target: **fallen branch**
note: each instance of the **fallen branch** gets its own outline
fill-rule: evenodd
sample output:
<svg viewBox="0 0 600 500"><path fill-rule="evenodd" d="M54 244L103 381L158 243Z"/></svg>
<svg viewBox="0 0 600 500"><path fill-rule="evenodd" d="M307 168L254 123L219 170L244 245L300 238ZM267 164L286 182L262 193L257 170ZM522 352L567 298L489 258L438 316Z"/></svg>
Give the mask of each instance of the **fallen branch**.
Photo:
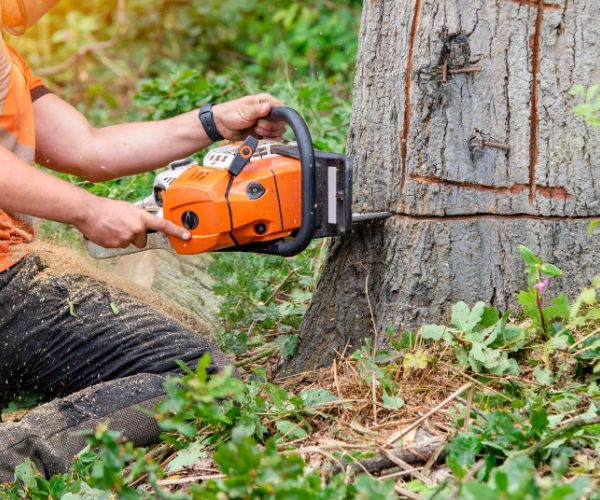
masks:
<svg viewBox="0 0 600 500"><path fill-rule="evenodd" d="M236 367L238 368L247 366L257 361L270 356L278 350L278 346L274 344L252 356L242 360L236 363Z"/></svg>
<svg viewBox="0 0 600 500"><path fill-rule="evenodd" d="M533 455L548 446L555 441L566 437L571 433L592 425L600 424L600 416L589 419L585 419L581 418L573 420L566 424L552 431L551 431L536 443L528 448L518 451L510 455L511 459L517 456L524 455Z"/></svg>
<svg viewBox="0 0 600 500"><path fill-rule="evenodd" d="M398 466L398 462L389 457L389 455L410 465L420 464L424 462L423 457L428 459L436 453L442 440L435 439L418 446L414 445L409 447L392 450L374 457L360 460L356 463L350 464L343 466L339 464L334 465L330 470L328 475L333 475L342 472L353 474L362 472L377 473ZM441 459L446 455L443 451L438 454L437 460Z"/></svg>

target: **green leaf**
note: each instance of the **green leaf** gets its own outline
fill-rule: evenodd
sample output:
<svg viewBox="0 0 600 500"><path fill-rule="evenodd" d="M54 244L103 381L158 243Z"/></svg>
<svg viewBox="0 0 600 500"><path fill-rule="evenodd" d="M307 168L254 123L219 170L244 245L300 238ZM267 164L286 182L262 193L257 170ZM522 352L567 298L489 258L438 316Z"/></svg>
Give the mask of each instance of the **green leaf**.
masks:
<svg viewBox="0 0 600 500"><path fill-rule="evenodd" d="M35 489L37 485L36 477L41 477L40 474L32 460L27 457L24 462L19 465L15 468L15 479L22 482L24 486L28 489Z"/></svg>
<svg viewBox="0 0 600 500"><path fill-rule="evenodd" d="M468 306L465 302L460 301L453 306L451 316L451 322L457 329L461 330L465 330L464 326L468 323L469 319L470 310Z"/></svg>
<svg viewBox="0 0 600 500"><path fill-rule="evenodd" d="M367 475L358 476L353 485L356 491L356 500L387 500L396 497L394 489L394 480L389 480L381 481Z"/></svg>
<svg viewBox="0 0 600 500"><path fill-rule="evenodd" d="M540 409L533 411L530 418L531 431L539 435L543 434L548 428L549 422L546 410L544 408L540 408Z"/></svg>
<svg viewBox="0 0 600 500"><path fill-rule="evenodd" d="M482 483L474 481L472 481L463 485L460 490L460 494L459 498L466 500L498 500L499 496L497 491L486 485Z"/></svg>
<svg viewBox="0 0 600 500"><path fill-rule="evenodd" d="M292 440L303 439L308 436L307 432L298 424L287 420L278 420L275 425L278 431L288 440Z"/></svg>
<svg viewBox="0 0 600 500"><path fill-rule="evenodd" d="M396 410L401 408L404 406L405 402L401 397L393 396L388 395L385 391L382 397L383 404L387 407Z"/></svg>
<svg viewBox="0 0 600 500"><path fill-rule="evenodd" d="M320 388L316 389L311 389L305 390L300 393L300 396L304 402L307 407L313 407L322 405L331 402L336 401L338 398L332 393L326 389Z"/></svg>
<svg viewBox="0 0 600 500"><path fill-rule="evenodd" d="M407 370L418 369L422 369L426 368L428 364L428 360L427 356L425 352L421 350L417 350L412 353L406 353L403 360L403 367Z"/></svg>
<svg viewBox="0 0 600 500"><path fill-rule="evenodd" d="M282 357L290 359L294 357L297 351L298 343L298 335L280 335L275 339L275 343L280 346L280 350Z"/></svg>
<svg viewBox="0 0 600 500"><path fill-rule="evenodd" d="M551 370L546 367L542 365L538 365L534 370L533 374L537 382L545 386L551 386L553 383L553 376Z"/></svg>
<svg viewBox="0 0 600 500"><path fill-rule="evenodd" d="M473 433L469 432L461 432L447 445L446 450L448 454L448 457L452 457L456 462L454 463L463 467L472 465L475 461L476 456L479 452L481 448L481 439Z"/></svg>
<svg viewBox="0 0 600 500"><path fill-rule="evenodd" d="M528 266L532 266L538 264L542 264L542 260L533 253L530 249L523 245L519 245L519 251L524 261Z"/></svg>
<svg viewBox="0 0 600 500"><path fill-rule="evenodd" d="M437 341L441 339L443 335L447 328L446 326L438 325L427 325L423 327L422 334L423 339L428 340L432 340Z"/></svg>
<svg viewBox="0 0 600 500"><path fill-rule="evenodd" d="M540 268L540 271L545 274L552 277L558 277L562 275L563 274L561 269L560 269L556 266L555 265L546 263L547 264L543 264Z"/></svg>
<svg viewBox="0 0 600 500"><path fill-rule="evenodd" d="M192 467L202 459L206 458L205 447L205 443L196 441L187 447L177 452L175 458L168 463L166 468L168 472L173 473L187 467Z"/></svg>

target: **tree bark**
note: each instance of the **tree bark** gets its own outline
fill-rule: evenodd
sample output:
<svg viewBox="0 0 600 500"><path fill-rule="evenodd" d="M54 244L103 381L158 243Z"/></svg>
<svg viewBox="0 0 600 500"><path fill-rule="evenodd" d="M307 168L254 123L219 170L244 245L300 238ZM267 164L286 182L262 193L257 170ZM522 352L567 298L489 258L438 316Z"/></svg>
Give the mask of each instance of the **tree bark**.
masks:
<svg viewBox="0 0 600 500"><path fill-rule="evenodd" d="M576 83L589 84L600 81L600 3L596 0L457 0L369 0L364 3L348 151L355 161L354 209L360 212L392 211L395 215L385 222L364 226L335 244L302 327L298 355L285 370L291 372L327 365L336 353L348 352L377 330L380 340L387 326L413 328L425 322L445 322L451 305L461 299L471 304L480 299L502 310L515 306L517 291L526 285L517 246L522 243L565 270L565 276L553 284L573 296L600 270L600 236L587 236L588 221L600 216L600 157L600 134L572 114L573 99L568 92Z"/></svg>

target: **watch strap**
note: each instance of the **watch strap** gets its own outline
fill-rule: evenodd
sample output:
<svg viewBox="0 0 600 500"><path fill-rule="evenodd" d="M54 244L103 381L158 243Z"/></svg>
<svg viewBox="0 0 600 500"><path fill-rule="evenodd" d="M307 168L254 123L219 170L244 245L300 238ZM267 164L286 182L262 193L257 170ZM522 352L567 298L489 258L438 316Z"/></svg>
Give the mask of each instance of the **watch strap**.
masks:
<svg viewBox="0 0 600 500"><path fill-rule="evenodd" d="M202 125L208 137L214 142L218 142L224 140L224 137L219 132L215 122L213 113L212 108L213 104L207 104L202 107L199 112L199 118Z"/></svg>

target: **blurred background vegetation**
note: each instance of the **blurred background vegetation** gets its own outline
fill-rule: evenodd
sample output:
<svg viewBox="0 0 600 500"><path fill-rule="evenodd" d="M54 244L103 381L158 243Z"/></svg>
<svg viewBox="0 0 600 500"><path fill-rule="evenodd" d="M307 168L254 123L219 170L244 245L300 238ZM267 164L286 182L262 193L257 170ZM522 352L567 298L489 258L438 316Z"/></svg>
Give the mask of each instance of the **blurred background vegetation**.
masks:
<svg viewBox="0 0 600 500"><path fill-rule="evenodd" d="M128 120L155 119L163 118L198 107L207 102L219 102L252 93L270 92L300 111L307 120L317 147L334 151L344 151L351 106L350 100L356 54L361 0L258 1L254 0L63 0L23 36L11 38L10 43L20 51L33 69L59 95L76 106L96 125L101 126ZM154 173L94 185L67 175L62 176L101 196L134 201L150 193ZM45 235L68 234L56 224L45 225Z"/></svg>
<svg viewBox="0 0 600 500"><path fill-rule="evenodd" d="M355 59L361 2L357 0L262 1L256 0L63 0L22 37L14 38L10 41L25 57L34 70L61 96L75 105L98 125L133 119L160 118L190 109L208 100L219 101L258 91L271 91L306 114L318 143L339 149L343 145Z"/></svg>

